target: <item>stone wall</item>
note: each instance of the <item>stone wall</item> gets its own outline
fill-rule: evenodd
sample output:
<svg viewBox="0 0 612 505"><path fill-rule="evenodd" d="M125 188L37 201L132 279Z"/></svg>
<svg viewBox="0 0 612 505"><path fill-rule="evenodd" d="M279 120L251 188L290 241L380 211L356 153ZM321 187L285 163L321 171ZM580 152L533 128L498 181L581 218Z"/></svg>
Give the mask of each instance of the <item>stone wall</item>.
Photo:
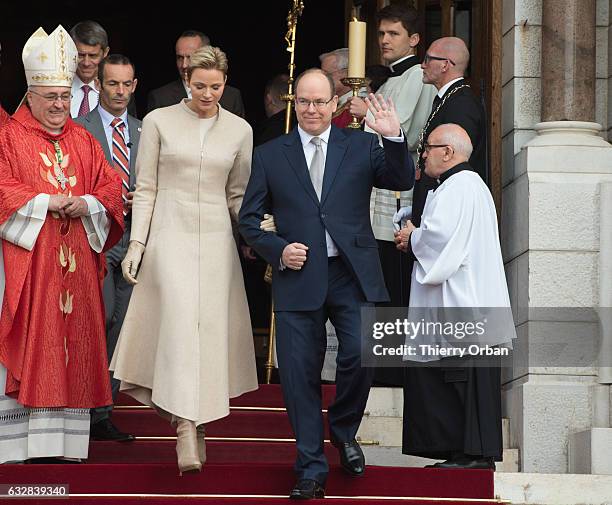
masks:
<svg viewBox="0 0 612 505"><path fill-rule="evenodd" d="M535 125L540 122L542 97L542 0L503 0L502 187L501 239L506 271L519 339L514 356L534 355L540 345L554 333L554 323L543 324L530 316L529 307L593 307L599 304L599 195L601 181L612 181L612 157L610 145L600 139L595 130L568 132L555 136L536 136ZM520 449L520 470L524 472L563 473L568 472L568 443L573 434L591 428L593 424L593 386L596 382L597 368L547 368L523 361L504 372L503 416L510 419L511 446ZM595 118L604 127L599 135L605 138L612 134L608 128L608 96L611 92L608 50L611 0L597 0Z"/></svg>

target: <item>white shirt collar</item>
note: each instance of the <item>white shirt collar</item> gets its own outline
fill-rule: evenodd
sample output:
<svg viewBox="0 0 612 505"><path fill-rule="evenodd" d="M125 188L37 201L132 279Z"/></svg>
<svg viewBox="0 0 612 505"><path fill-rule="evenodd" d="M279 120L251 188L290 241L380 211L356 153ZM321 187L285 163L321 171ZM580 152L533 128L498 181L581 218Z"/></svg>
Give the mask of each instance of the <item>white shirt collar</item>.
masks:
<svg viewBox="0 0 612 505"><path fill-rule="evenodd" d="M73 83L73 89L78 89L80 90L85 83L82 82L76 73L74 74ZM90 86L91 90L97 93L99 93L99 92L96 87L95 83L95 79L93 79L89 84L88 82L88 86Z"/></svg>
<svg viewBox="0 0 612 505"><path fill-rule="evenodd" d="M401 58L388 65L391 70L393 70L393 67L406 60L409 58L414 57L416 57L416 55L412 54L410 55L408 55Z"/></svg>
<svg viewBox="0 0 612 505"><path fill-rule="evenodd" d="M438 92L438 95L441 99L444 95L453 84L465 78L459 77L449 82L441 88Z"/></svg>
<svg viewBox="0 0 612 505"><path fill-rule="evenodd" d="M192 98L191 91L190 87L187 84L182 78L181 81L181 82L185 90L187 96L190 100Z"/></svg>
<svg viewBox="0 0 612 505"><path fill-rule="evenodd" d="M326 130L319 135L312 135L306 132L298 124L298 131L303 147L306 147L310 142L313 137L318 136L323 142L328 143L329 137L331 130L331 123Z"/></svg>
<svg viewBox="0 0 612 505"><path fill-rule="evenodd" d="M116 117L107 111L99 104L98 109L102 122L105 127L110 127L112 122ZM127 110L118 118L122 119L127 129L128 126L128 115Z"/></svg>

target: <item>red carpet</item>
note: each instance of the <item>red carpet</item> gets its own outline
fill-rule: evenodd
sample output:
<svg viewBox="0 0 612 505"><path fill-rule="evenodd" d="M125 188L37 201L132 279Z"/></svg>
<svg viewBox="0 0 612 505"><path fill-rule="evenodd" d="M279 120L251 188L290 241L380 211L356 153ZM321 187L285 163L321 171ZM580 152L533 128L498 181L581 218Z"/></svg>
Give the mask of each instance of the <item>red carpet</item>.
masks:
<svg viewBox="0 0 612 505"><path fill-rule="evenodd" d="M148 495L138 496L104 496L71 496L66 502L73 505L100 505L105 504L120 505L124 504L133 505L174 505L178 504L203 505L221 504L226 505L286 505L297 503L284 497L270 496L247 497L243 496L200 496L171 495L153 496ZM325 499L308 501L307 503L314 505L442 505L475 505L473 502L428 500L428 501L407 498L403 499L390 499L382 497L376 498L357 499L337 498L328 495ZM38 504L44 505L49 504L49 499L11 499L11 504L27 505ZM479 501L476 505L499 505L497 501ZM50 503L64 503L63 500L55 500Z"/></svg>
<svg viewBox="0 0 612 505"><path fill-rule="evenodd" d="M284 412L254 411L232 410L228 417L206 424L206 435L212 437L245 437L243 436L266 438L293 438L288 417ZM158 416L153 409L122 409L116 409L113 415L113 422L124 431L132 433L137 433L141 436L176 436L176 431L167 421ZM326 437L328 437L326 413L324 415Z"/></svg>
<svg viewBox="0 0 612 505"><path fill-rule="evenodd" d="M281 389L278 384L260 384L258 390L247 393L230 401L231 406L271 407L284 407ZM332 402L335 396L335 386L331 385L324 385L322 388L322 400L323 408L326 409ZM135 400L125 394L120 394L117 401L117 405L135 405Z"/></svg>
<svg viewBox="0 0 612 505"><path fill-rule="evenodd" d="M232 410L230 416L207 426L207 445L208 461L201 473L179 477L176 463L175 440L139 440L132 443L94 442L90 443L90 457L86 465L0 465L0 484L69 484L71 497L54 501L31 499L23 500L11 499L11 503L64 503L88 505L107 503L118 504L150 503L155 504L273 504L288 503L285 498L295 481L292 467L295 456L295 444L290 441L260 440L293 438L285 411L255 410ZM493 473L489 471L468 471L368 466L365 477L355 478L346 475L338 465L338 456L335 448L325 444L331 467L324 504L332 505L415 503L433 505L442 505L441 502L418 500L419 497L455 499L444 504L461 505L464 499L482 499L484 505L493 500ZM155 437L174 436L169 424L156 416L152 410L134 408L135 402L123 396L120 403L134 407L115 410L114 419L119 428L135 433L139 437ZM231 401L234 407L283 407L279 386L262 386L261 390ZM324 387L324 405L328 405L333 398L333 387ZM231 439L215 441L215 437ZM390 500L381 497L398 497Z"/></svg>

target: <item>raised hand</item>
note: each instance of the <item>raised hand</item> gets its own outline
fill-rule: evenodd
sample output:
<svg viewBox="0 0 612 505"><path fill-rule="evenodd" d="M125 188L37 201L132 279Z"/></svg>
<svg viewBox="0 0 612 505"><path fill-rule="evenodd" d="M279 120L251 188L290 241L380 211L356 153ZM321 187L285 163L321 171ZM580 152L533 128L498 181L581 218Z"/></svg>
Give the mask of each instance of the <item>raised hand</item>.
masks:
<svg viewBox="0 0 612 505"><path fill-rule="evenodd" d="M366 123L369 127L380 135L386 137L397 137L401 136L400 123L395 110L395 107L391 98L387 102L381 94L376 96L370 93L368 98L364 99L369 109L373 116L373 120L366 116Z"/></svg>

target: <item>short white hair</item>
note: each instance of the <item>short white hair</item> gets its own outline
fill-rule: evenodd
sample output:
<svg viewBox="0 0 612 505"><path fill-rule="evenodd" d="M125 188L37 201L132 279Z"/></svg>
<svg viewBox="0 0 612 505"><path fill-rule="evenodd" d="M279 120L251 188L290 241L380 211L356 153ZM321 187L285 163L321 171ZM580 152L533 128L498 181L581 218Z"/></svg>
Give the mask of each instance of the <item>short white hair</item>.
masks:
<svg viewBox="0 0 612 505"><path fill-rule="evenodd" d="M341 70L348 69L349 49L347 48L341 48L333 51L321 54L319 58L321 62L326 58L331 56L335 56L336 66L337 70Z"/></svg>
<svg viewBox="0 0 612 505"><path fill-rule="evenodd" d="M437 127L436 130L440 129L439 133L441 142L446 145L451 146L456 154L468 160L473 152L473 147L469 136L465 130L459 125L452 123L447 123Z"/></svg>

